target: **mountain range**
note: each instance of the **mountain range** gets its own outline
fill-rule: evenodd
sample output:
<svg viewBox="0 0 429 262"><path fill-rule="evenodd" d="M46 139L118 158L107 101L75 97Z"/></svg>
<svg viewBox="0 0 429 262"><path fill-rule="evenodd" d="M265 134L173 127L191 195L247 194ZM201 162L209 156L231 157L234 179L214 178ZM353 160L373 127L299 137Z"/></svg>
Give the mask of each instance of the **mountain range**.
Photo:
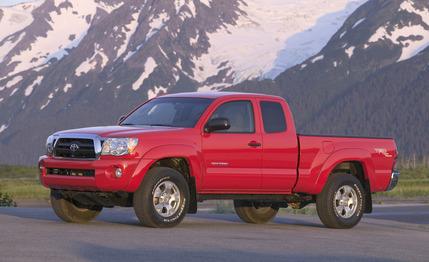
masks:
<svg viewBox="0 0 429 262"><path fill-rule="evenodd" d="M169 0L163 1L121 0L39 0L8 7L0 7L0 111L0 163L33 165L43 150L46 137L55 130L115 123L118 117L149 98L168 93L191 91L210 91L227 90L276 94L286 98L294 112L299 132L312 133L395 137L402 155L427 155L429 151L429 68L429 2L424 0L267 0Z"/></svg>
<svg viewBox="0 0 429 262"><path fill-rule="evenodd" d="M402 157L426 156L429 152L429 1L378 0L367 2L354 11L324 47L319 52L302 63L283 72L271 81L259 81L255 83L243 83L231 89L253 91L265 89L287 98L294 112L299 131L305 133L392 137L396 139Z"/></svg>

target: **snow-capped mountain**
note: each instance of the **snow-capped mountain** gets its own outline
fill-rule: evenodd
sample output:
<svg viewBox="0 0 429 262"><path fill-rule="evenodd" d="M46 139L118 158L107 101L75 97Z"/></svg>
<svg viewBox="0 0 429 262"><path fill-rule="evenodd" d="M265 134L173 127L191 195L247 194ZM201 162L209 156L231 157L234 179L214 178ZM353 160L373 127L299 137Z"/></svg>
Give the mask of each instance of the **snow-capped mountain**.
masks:
<svg viewBox="0 0 429 262"><path fill-rule="evenodd" d="M232 89L250 91L267 90L287 98L291 105L300 132L311 133L382 136L391 136L397 139L402 156L413 154L424 155L429 154L429 135L427 121L429 110L428 98L429 90L428 70L429 62L429 0L372 0L362 5L345 21L343 25L331 38L321 51L299 64L283 72L272 81L254 82L240 84Z"/></svg>
<svg viewBox="0 0 429 262"><path fill-rule="evenodd" d="M217 90L247 79L275 76L287 68L295 65L318 52L342 25L344 21L364 0L314 0L294 1L270 0L261 2L257 0L168 0L164 1L126 0L93 0L89 1L67 0L38 0L10 7L0 8L0 127L0 151L15 152L0 158L0 162L25 163L36 158L35 150L41 152L45 136L55 130L80 126L113 123L115 119L146 99L168 92L207 90ZM27 153L28 148L36 148Z"/></svg>
<svg viewBox="0 0 429 262"><path fill-rule="evenodd" d="M350 24L360 17L368 19L367 24L363 21L360 29L346 26L355 37L348 37L346 49L355 46L350 63L356 63L358 67L350 66L350 73L362 77L356 81L352 81L324 107L301 127L310 132L336 133L384 136L396 137L399 149L403 156L415 154L419 156L425 156L429 154L429 20L429 1L405 0L407 1L380 1L379 5L374 4L362 6L362 10L357 10L360 16L354 17ZM325 123L337 123L331 127ZM365 68L359 64L367 64ZM362 71L362 67L370 71Z"/></svg>
<svg viewBox="0 0 429 262"><path fill-rule="evenodd" d="M375 74L381 75L385 68L397 64L410 65L429 44L429 3L425 0L187 0L87 0L38 0L14 6L0 8L0 151L9 153L0 155L0 163L34 164L38 154L42 153L44 140L48 134L56 130L92 125L111 124L121 115L146 99L169 92L219 90L234 85L236 90L249 90L282 95L290 100L301 130L317 132L319 117L355 88ZM353 133L355 129L349 130L334 124L330 130L340 133Z"/></svg>
<svg viewBox="0 0 429 262"><path fill-rule="evenodd" d="M182 72L200 89L216 89L251 78L258 78L262 76L273 77L287 68L299 63L319 51L353 11L365 1L361 0L286 1L276 0L261 2L256 0L238 1L200 1L196 0L164 1L133 1L97 0L93 1L51 0L39 1L1 9L5 14L0 23L9 28L0 34L1 58L0 79L14 80L9 85L15 84L28 71L40 71L69 56L79 56L86 59L79 64L68 65L75 74L68 77L79 78L95 71L111 70L112 64L124 63L128 64L130 58L134 59L154 42L158 43L160 47L152 51L164 56L170 65L158 65L155 58L148 59L148 68L132 83L123 83L136 90L157 66L174 72L169 78L170 82L157 86L146 87L148 95L155 94L162 90L167 90L176 84ZM97 41L92 41L87 51L88 57L76 53L82 49L81 45L99 29L106 29ZM184 49L180 54L174 50L165 50L175 42ZM106 23L112 28L104 28ZM182 63L187 64L182 69Z"/></svg>
<svg viewBox="0 0 429 262"><path fill-rule="evenodd" d="M315 132L310 126L318 114L337 99L350 91L350 87L357 83L364 82L369 76L380 73L388 66L410 59L429 46L429 2L422 0L377 0L367 2L359 8L345 21L343 26L335 33L324 48L317 54L311 57L304 62L282 73L276 78L276 82L281 86L285 96L296 101L300 97L305 98L294 106L303 127L306 126L310 131Z"/></svg>

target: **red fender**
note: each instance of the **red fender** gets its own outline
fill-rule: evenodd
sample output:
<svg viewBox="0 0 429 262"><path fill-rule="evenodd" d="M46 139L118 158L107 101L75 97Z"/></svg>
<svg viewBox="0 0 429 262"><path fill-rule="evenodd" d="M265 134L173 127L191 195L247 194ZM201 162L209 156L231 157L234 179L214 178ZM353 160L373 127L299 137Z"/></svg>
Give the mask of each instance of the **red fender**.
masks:
<svg viewBox="0 0 429 262"><path fill-rule="evenodd" d="M164 145L153 148L146 152L141 160L138 165L131 179L126 191L133 192L137 190L141 183L144 177L148 170L157 160L165 158L176 157L184 158L187 160L190 167L190 175L195 178L196 187L199 188L202 183L202 168L201 163L203 163L201 153L197 149L189 145L177 144L171 145Z"/></svg>
<svg viewBox="0 0 429 262"><path fill-rule="evenodd" d="M335 152L329 156L323 165L320 172L317 177L315 177L313 188L307 193L316 194L320 194L327 181L330 174L331 174L335 167L344 162L350 162L352 161L361 163L363 168L365 178L369 180L371 189L372 192L372 186L375 178L374 169L374 165L369 152L365 150L361 149L344 149Z"/></svg>

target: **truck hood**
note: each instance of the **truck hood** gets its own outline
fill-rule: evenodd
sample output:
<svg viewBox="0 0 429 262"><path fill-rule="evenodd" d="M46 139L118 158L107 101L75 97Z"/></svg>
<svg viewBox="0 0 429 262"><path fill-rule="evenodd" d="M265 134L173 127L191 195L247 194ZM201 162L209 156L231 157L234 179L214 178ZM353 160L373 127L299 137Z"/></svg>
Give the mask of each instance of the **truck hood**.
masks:
<svg viewBox="0 0 429 262"><path fill-rule="evenodd" d="M185 129L183 128L173 127L151 126L101 126L97 127L93 127L74 129L59 131L54 134L92 134L97 135L101 137L135 137L143 133L165 132L168 131L177 131Z"/></svg>

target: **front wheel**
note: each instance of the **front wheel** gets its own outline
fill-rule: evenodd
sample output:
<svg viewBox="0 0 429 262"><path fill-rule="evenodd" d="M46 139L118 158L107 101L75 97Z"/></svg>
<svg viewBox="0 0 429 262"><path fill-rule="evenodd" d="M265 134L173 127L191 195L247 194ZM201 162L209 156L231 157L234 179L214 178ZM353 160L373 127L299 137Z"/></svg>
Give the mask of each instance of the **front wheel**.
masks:
<svg viewBox="0 0 429 262"><path fill-rule="evenodd" d="M158 167L150 170L146 175L138 190L134 193L133 202L134 209L137 216L142 225L150 227L172 227L177 225L181 222L188 211L190 196L188 183L182 174L173 169L164 167Z"/></svg>
<svg viewBox="0 0 429 262"><path fill-rule="evenodd" d="M279 208L275 205L259 204L255 202L243 200L234 200L234 206L236 213L240 218L242 220L247 223L260 224L266 223L270 221L275 217L277 213Z"/></svg>
<svg viewBox="0 0 429 262"><path fill-rule="evenodd" d="M56 215L61 219L66 222L73 223L84 223L88 222L92 220L100 214L102 207L100 206L94 206L90 208L85 208L79 207L74 203L72 199L70 200L64 198L54 190L51 190L50 201L51 199L51 205Z"/></svg>
<svg viewBox="0 0 429 262"><path fill-rule="evenodd" d="M359 180L351 174L332 174L329 178L322 192L317 197L316 202L317 212L322 223L329 228L336 228L340 229L351 228L358 224L362 217L364 208L363 206L364 200L363 188Z"/></svg>

